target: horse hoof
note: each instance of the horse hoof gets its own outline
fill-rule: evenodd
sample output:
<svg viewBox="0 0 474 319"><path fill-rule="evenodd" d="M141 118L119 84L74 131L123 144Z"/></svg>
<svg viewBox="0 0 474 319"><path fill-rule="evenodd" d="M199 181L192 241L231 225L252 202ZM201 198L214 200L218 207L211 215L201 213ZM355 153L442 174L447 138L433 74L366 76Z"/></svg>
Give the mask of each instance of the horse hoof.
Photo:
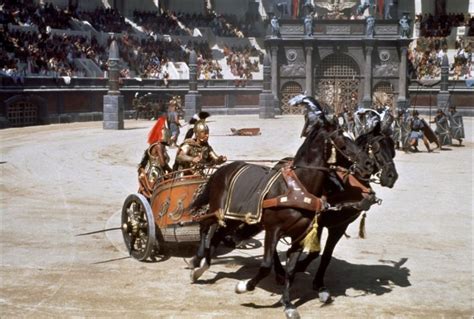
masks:
<svg viewBox="0 0 474 319"><path fill-rule="evenodd" d="M209 269L209 264L205 261L207 260L203 259L200 264L200 266L199 268L195 268L191 270L191 283L195 283L202 275L205 271Z"/></svg>
<svg viewBox="0 0 474 319"><path fill-rule="evenodd" d="M328 289L324 287L320 288L318 293L320 301L323 303L329 303L331 300L331 296Z"/></svg>
<svg viewBox="0 0 474 319"><path fill-rule="evenodd" d="M247 292L247 284L249 280L245 280L247 281L239 281L235 287L235 291L237 294L241 294Z"/></svg>
<svg viewBox="0 0 474 319"><path fill-rule="evenodd" d="M285 314L287 319L300 319L300 316L298 312L295 308L287 308L289 309L285 309Z"/></svg>

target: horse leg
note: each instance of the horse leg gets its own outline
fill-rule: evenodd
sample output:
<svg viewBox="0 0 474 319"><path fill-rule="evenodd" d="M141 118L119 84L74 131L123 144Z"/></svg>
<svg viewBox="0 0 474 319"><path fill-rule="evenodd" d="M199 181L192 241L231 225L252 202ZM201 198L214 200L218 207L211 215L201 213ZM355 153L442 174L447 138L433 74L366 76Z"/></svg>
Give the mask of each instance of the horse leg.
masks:
<svg viewBox="0 0 474 319"><path fill-rule="evenodd" d="M285 270L282 265L277 251L275 249L275 252L273 256L274 269L275 273L275 279L278 285L283 285L285 282Z"/></svg>
<svg viewBox="0 0 474 319"><path fill-rule="evenodd" d="M217 222L205 227L200 230L200 244L196 256L193 258L192 263L193 268L191 271L191 282L193 283L197 281L202 275L210 267L211 255L211 241L214 234L217 228Z"/></svg>
<svg viewBox="0 0 474 319"><path fill-rule="evenodd" d="M326 303L330 302L331 298L330 294L328 290L324 284L324 278L325 272L331 260L334 249L336 245L347 229L348 225L343 225L345 226L334 228L328 228L328 237L325 246L317 272L313 281L313 289L318 291L319 297L321 302Z"/></svg>
<svg viewBox="0 0 474 319"><path fill-rule="evenodd" d="M296 271L296 266L301 255L302 251L298 244L297 244L289 249L287 253L287 259L285 279L285 284L281 300L279 301L283 304L286 317L289 319L299 319L300 317L295 305L291 303L290 293L290 289L295 277Z"/></svg>
<svg viewBox="0 0 474 319"><path fill-rule="evenodd" d="M264 253L263 260L258 271L256 276L249 280L245 281L239 281L235 288L236 293L243 293L249 291L253 291L258 283L270 273L273 263L274 254L276 251L276 246L278 242L278 232L275 228L271 230L267 229L265 234L264 245Z"/></svg>

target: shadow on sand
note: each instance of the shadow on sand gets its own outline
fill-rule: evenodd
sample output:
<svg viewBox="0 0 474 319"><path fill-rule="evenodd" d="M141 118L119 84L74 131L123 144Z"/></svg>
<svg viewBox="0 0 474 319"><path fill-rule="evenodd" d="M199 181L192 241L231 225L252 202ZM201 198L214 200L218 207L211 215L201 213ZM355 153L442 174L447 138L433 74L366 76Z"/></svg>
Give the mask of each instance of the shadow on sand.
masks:
<svg viewBox="0 0 474 319"><path fill-rule="evenodd" d="M326 273L325 283L333 297L344 296L352 298L362 297L368 295L382 295L391 292L394 288L412 286L409 280L410 270L403 266L408 259L402 257L399 261L379 260L379 264L372 265L351 263L333 257ZM196 284L203 285L212 284L224 278L239 280L248 280L257 273L262 257L261 255L248 257L236 256L213 259L213 264L230 264L239 267L234 273L231 266L228 272L213 272L211 267L204 279L215 274L214 278L199 280ZM318 293L312 289L312 282L319 263L319 259L310 265L306 272L297 274L291 290L292 300L297 307L313 299L318 299ZM284 287L277 284L273 274L261 281L256 289L263 289L275 295L281 295ZM276 308L282 305L278 302L266 305L252 303L241 304L244 306L254 308ZM280 257L284 257L283 253Z"/></svg>

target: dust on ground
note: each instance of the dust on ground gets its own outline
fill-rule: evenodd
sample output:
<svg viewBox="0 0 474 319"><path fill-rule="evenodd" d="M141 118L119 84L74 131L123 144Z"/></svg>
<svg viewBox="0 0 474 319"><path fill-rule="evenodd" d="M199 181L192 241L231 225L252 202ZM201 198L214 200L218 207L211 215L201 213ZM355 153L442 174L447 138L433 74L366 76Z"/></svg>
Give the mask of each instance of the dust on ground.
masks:
<svg viewBox="0 0 474 319"><path fill-rule="evenodd" d="M191 284L185 258L192 256L193 246L156 263L143 263L129 258L122 241L120 230L94 232L120 226L120 209L127 195L137 191L136 167L146 146L146 136L153 122L127 120L122 131L104 131L101 122L78 123L0 130L1 152L1 224L0 311L2 318L31 317L116 317L205 318L283 318L284 314L279 302L282 287L276 285L272 275L262 281L255 291L244 295L234 294L234 287L238 280L248 279L257 271L262 255L261 245L252 249L220 250L210 269L198 284ZM396 164L400 177L393 189L374 187L384 203L369 210L366 223L368 239L358 239L358 221L348 228L349 239L341 239L326 275L326 284L334 297L333 304L324 307L310 287L318 262L313 263L306 272L298 275L291 292L302 318L399 318L472 317L472 253L473 247L472 206L473 152L472 129L473 119L465 118L467 140L464 147L451 147L447 150L428 153L407 154L397 151ZM284 116L263 121L256 116L212 116L210 120L211 136L210 141L217 153L226 155L231 160L272 160L294 155L302 140L298 137L304 120L299 116ZM260 127L262 134L258 136L230 136L230 128ZM287 248L283 243L279 245L281 253ZM174 159L175 148L168 151Z"/></svg>

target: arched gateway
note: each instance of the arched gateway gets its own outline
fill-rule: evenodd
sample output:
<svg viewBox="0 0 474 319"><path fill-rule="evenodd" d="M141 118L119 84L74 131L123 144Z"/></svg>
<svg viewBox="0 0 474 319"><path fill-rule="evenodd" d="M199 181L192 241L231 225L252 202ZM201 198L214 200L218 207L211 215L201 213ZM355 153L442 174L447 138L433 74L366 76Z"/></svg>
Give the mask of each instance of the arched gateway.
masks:
<svg viewBox="0 0 474 319"><path fill-rule="evenodd" d="M284 84L281 91L281 104L282 114L302 114L304 110L304 106L291 106L287 103L291 98L299 94L303 91L301 85L296 82L289 82Z"/></svg>
<svg viewBox="0 0 474 319"><path fill-rule="evenodd" d="M271 91L276 100L274 112L286 114L299 114L301 109L288 107L287 100L297 94L304 92L308 95L313 96L333 107L335 112L341 112L344 106L354 109L358 106L375 107L381 103L391 106L403 108L408 104L407 93L407 50L411 39L400 37L398 20L376 20L373 34L366 34L366 25L364 20L343 20L315 19L312 32L305 32L302 20L280 19L280 36L270 34L265 37L265 45L271 61Z"/></svg>
<svg viewBox="0 0 474 319"><path fill-rule="evenodd" d="M316 70L316 94L317 98L334 107L334 111L338 113L342 112L343 108L355 109L356 108L359 97L360 72L357 64L350 56L340 53L336 53L330 55L323 59L321 65Z"/></svg>

